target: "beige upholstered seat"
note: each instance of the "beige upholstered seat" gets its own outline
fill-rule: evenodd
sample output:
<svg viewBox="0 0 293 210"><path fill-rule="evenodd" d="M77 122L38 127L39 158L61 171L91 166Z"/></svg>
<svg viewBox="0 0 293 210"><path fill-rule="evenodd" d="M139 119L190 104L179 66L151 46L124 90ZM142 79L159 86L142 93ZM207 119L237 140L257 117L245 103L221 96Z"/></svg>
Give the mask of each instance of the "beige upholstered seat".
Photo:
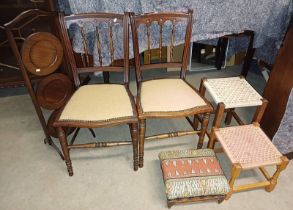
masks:
<svg viewBox="0 0 293 210"><path fill-rule="evenodd" d="M142 83L141 92L141 104L143 112L172 112L181 111L193 108L207 105L205 101L185 82L181 79L159 79L147 81Z"/></svg>
<svg viewBox="0 0 293 210"><path fill-rule="evenodd" d="M124 85L114 84L100 84L96 85L86 85L79 88L74 94L65 107L60 117L60 121L87 121L91 122L96 121L105 121L107 120L133 116L133 112L131 104L130 99Z"/></svg>
<svg viewBox="0 0 293 210"><path fill-rule="evenodd" d="M261 97L248 82L244 78L238 77L232 77L228 78L205 79L204 85L209 93L210 93L213 99L217 104L221 102L225 103L225 108L235 108L239 107L258 106L262 104Z"/></svg>
<svg viewBox="0 0 293 210"><path fill-rule="evenodd" d="M221 144L225 152L233 164L237 163L240 164L243 169L245 169L263 166L270 165L280 164L282 155L276 148L260 127L252 124L248 125L236 126L231 127L221 128L216 129L215 134L217 138Z"/></svg>

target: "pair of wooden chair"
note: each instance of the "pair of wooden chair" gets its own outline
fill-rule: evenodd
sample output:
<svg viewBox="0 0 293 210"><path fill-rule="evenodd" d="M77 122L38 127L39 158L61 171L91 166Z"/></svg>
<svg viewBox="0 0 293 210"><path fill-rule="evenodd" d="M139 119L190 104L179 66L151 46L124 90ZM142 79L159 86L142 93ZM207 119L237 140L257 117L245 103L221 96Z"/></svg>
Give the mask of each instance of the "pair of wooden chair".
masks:
<svg viewBox="0 0 293 210"><path fill-rule="evenodd" d="M185 81L190 49L190 41L192 30L192 10L186 13L156 13L141 15L136 15L132 13L118 14L102 13L82 14L67 16L59 15L60 31L61 39L64 44L65 54L74 79L75 84L78 88L66 105L54 124L57 128L63 152L69 175L73 176L73 171L70 156L70 150L77 148L88 148L132 144L133 148L133 157L134 171L143 166L144 141L193 134L199 134L198 148L201 148L208 124L209 114L213 109L209 102L199 94L197 90ZM101 142L85 144L78 144L68 145L64 131L65 127L92 128L115 126L123 124L129 124L132 141ZM186 117L199 114L203 116L201 128L186 132L176 132L145 137L146 118L173 118ZM142 36L142 25L146 28L147 53L150 55L152 23L158 24L159 30L159 36L160 62L144 64L140 63L140 51L139 40ZM122 72L124 76L123 84L93 84L80 86L79 74L98 71ZM169 67L181 67L180 78L167 78L143 81L142 74L145 70L166 68ZM129 24L131 24L137 86L137 94L136 103L129 89ZM185 41L182 62L173 62L172 56L175 43L175 32L178 23L183 23L185 27ZM78 66L75 58L74 47L68 31L73 23L78 25L83 51L81 56L83 61L86 65ZM163 28L168 20L170 24L171 48L171 62L162 64ZM117 53L117 34L113 34L114 28L118 31L117 27L122 27L120 41L123 40L123 61L119 66L115 65ZM96 61L91 61L90 48L86 24L90 24L95 30L91 35L95 43L98 65L91 65ZM105 62L105 51L107 47L110 60L110 66L102 66ZM106 28L107 34L99 29L102 22ZM107 37L108 42L104 42ZM101 45L107 43L105 47Z"/></svg>

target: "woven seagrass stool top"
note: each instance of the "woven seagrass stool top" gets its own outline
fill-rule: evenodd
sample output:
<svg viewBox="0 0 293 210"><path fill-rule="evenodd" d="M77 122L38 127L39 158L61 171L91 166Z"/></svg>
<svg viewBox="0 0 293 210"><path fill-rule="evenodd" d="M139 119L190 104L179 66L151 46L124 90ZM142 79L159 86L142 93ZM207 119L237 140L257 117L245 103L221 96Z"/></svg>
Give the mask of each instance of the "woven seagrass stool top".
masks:
<svg viewBox="0 0 293 210"><path fill-rule="evenodd" d="M204 85L209 93L210 93L213 99L217 104L223 102L226 108L248 107L249 106L257 106L262 104L261 97L254 89L244 78L238 77L230 77L228 78L222 78L208 79L204 81Z"/></svg>
<svg viewBox="0 0 293 210"><path fill-rule="evenodd" d="M225 152L229 158L232 163L240 163L241 167L245 169L258 167L262 166L280 164L282 154L281 154L262 130L259 126L252 124L248 125L245 125L229 127L221 128L216 129L215 134L218 140L221 144Z"/></svg>

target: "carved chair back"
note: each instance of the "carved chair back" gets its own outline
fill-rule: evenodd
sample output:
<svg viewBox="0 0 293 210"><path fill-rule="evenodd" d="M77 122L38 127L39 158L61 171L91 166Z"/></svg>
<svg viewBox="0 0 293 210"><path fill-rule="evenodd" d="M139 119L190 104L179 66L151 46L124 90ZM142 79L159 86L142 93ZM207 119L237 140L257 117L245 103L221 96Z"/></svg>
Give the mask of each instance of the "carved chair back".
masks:
<svg viewBox="0 0 293 210"><path fill-rule="evenodd" d="M67 59L69 65L72 70L76 87L80 86L80 82L79 75L83 73L98 72L124 72L124 83L128 85L129 79L129 29L128 24L129 20L128 15L124 14L104 13L88 13L86 14L81 14L66 16L59 14L59 20L62 33L62 38L65 46ZM114 61L118 59L123 59L123 62L120 62L118 66Z"/></svg>
<svg viewBox="0 0 293 210"><path fill-rule="evenodd" d="M187 71L189 57L190 51L190 41L192 30L192 17L193 13L191 9L187 12L179 12L149 13L141 15L136 15L133 13L129 13L130 17L132 31L134 52L135 63L136 73L136 77L138 82L142 82L142 71L150 69L158 69L172 67L177 67L181 68L180 77L184 79ZM179 36L177 39L176 35L180 35L184 34L184 47L181 61L177 62L174 62L174 48L175 44L178 44ZM139 44L145 42L143 41L147 41L147 47L146 52L148 56L148 63L142 63L140 59L139 53L145 49L140 49ZM163 45L170 46L170 62L162 62L162 55ZM151 48L158 47L159 49L159 63L151 63ZM170 39L168 43L166 43L166 39ZM157 42L152 44L151 41Z"/></svg>

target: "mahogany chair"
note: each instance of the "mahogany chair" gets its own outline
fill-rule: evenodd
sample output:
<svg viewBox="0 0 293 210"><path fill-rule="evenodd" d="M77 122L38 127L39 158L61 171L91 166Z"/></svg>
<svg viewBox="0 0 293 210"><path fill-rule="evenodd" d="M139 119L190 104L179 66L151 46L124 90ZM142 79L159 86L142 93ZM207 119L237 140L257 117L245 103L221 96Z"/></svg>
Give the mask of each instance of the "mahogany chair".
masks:
<svg viewBox="0 0 293 210"><path fill-rule="evenodd" d="M138 132L137 134L138 122L134 100L129 88L129 26L128 28L129 19L128 15L108 13L90 13L88 14L82 14L66 16L59 14L59 20L64 47L67 50L65 54L68 60L74 78L75 84L78 88L66 105L54 124L57 128L68 172L71 177L73 175L73 171L70 156L70 149L83 148L108 147L133 144L133 158L134 170L138 170L138 146L137 142ZM68 145L66 137L64 134L64 128L68 127L85 128L95 128L116 126L128 123L130 129L132 141L124 141L98 142L83 144L76 144ZM81 73L104 72L121 72L124 76L123 84L90 84L81 86L79 77ZM84 57L86 65L78 66L74 55L73 45L70 39L68 28L73 24L77 24L84 50ZM123 44L124 61L122 66L104 66L102 51L108 46L112 64L115 59L116 43L113 37L121 37ZM95 62L89 62L89 45L87 35L87 27L92 27L91 33L92 41L96 42L99 66L92 64ZM100 29L101 23L106 32L107 43L102 37ZM114 34L112 29L118 27L122 28L122 33Z"/></svg>
<svg viewBox="0 0 293 210"><path fill-rule="evenodd" d="M137 100L136 100L139 122L139 167L143 167L144 143L146 140L150 140L189 135L198 134L199 138L197 147L202 148L204 136L206 132L210 113L213 109L209 102L205 98L201 97L198 91L185 81L189 58L190 48L190 41L192 30L192 11L187 12L152 13L141 15L137 15L130 13L135 63L137 86ZM194 130L185 132L175 132L145 137L146 119L153 118L180 118L185 116L189 123L193 126ZM138 40L139 38L139 28L144 25L146 28L147 46L147 52L150 59L151 41L151 24L155 22L159 25L159 39L160 59L160 63L152 63L149 61L146 65L140 62L140 48ZM169 67L181 67L180 78L166 78L143 81L142 76L143 72L150 69L160 69ZM185 39L184 48L181 62L173 62L173 52L175 41L175 31L178 23L184 25ZM171 61L166 63L162 63L163 28L167 20L171 22L171 26L170 35L171 39L170 44L171 48L170 53ZM201 129L197 131L197 126L187 117L191 115L201 115Z"/></svg>

